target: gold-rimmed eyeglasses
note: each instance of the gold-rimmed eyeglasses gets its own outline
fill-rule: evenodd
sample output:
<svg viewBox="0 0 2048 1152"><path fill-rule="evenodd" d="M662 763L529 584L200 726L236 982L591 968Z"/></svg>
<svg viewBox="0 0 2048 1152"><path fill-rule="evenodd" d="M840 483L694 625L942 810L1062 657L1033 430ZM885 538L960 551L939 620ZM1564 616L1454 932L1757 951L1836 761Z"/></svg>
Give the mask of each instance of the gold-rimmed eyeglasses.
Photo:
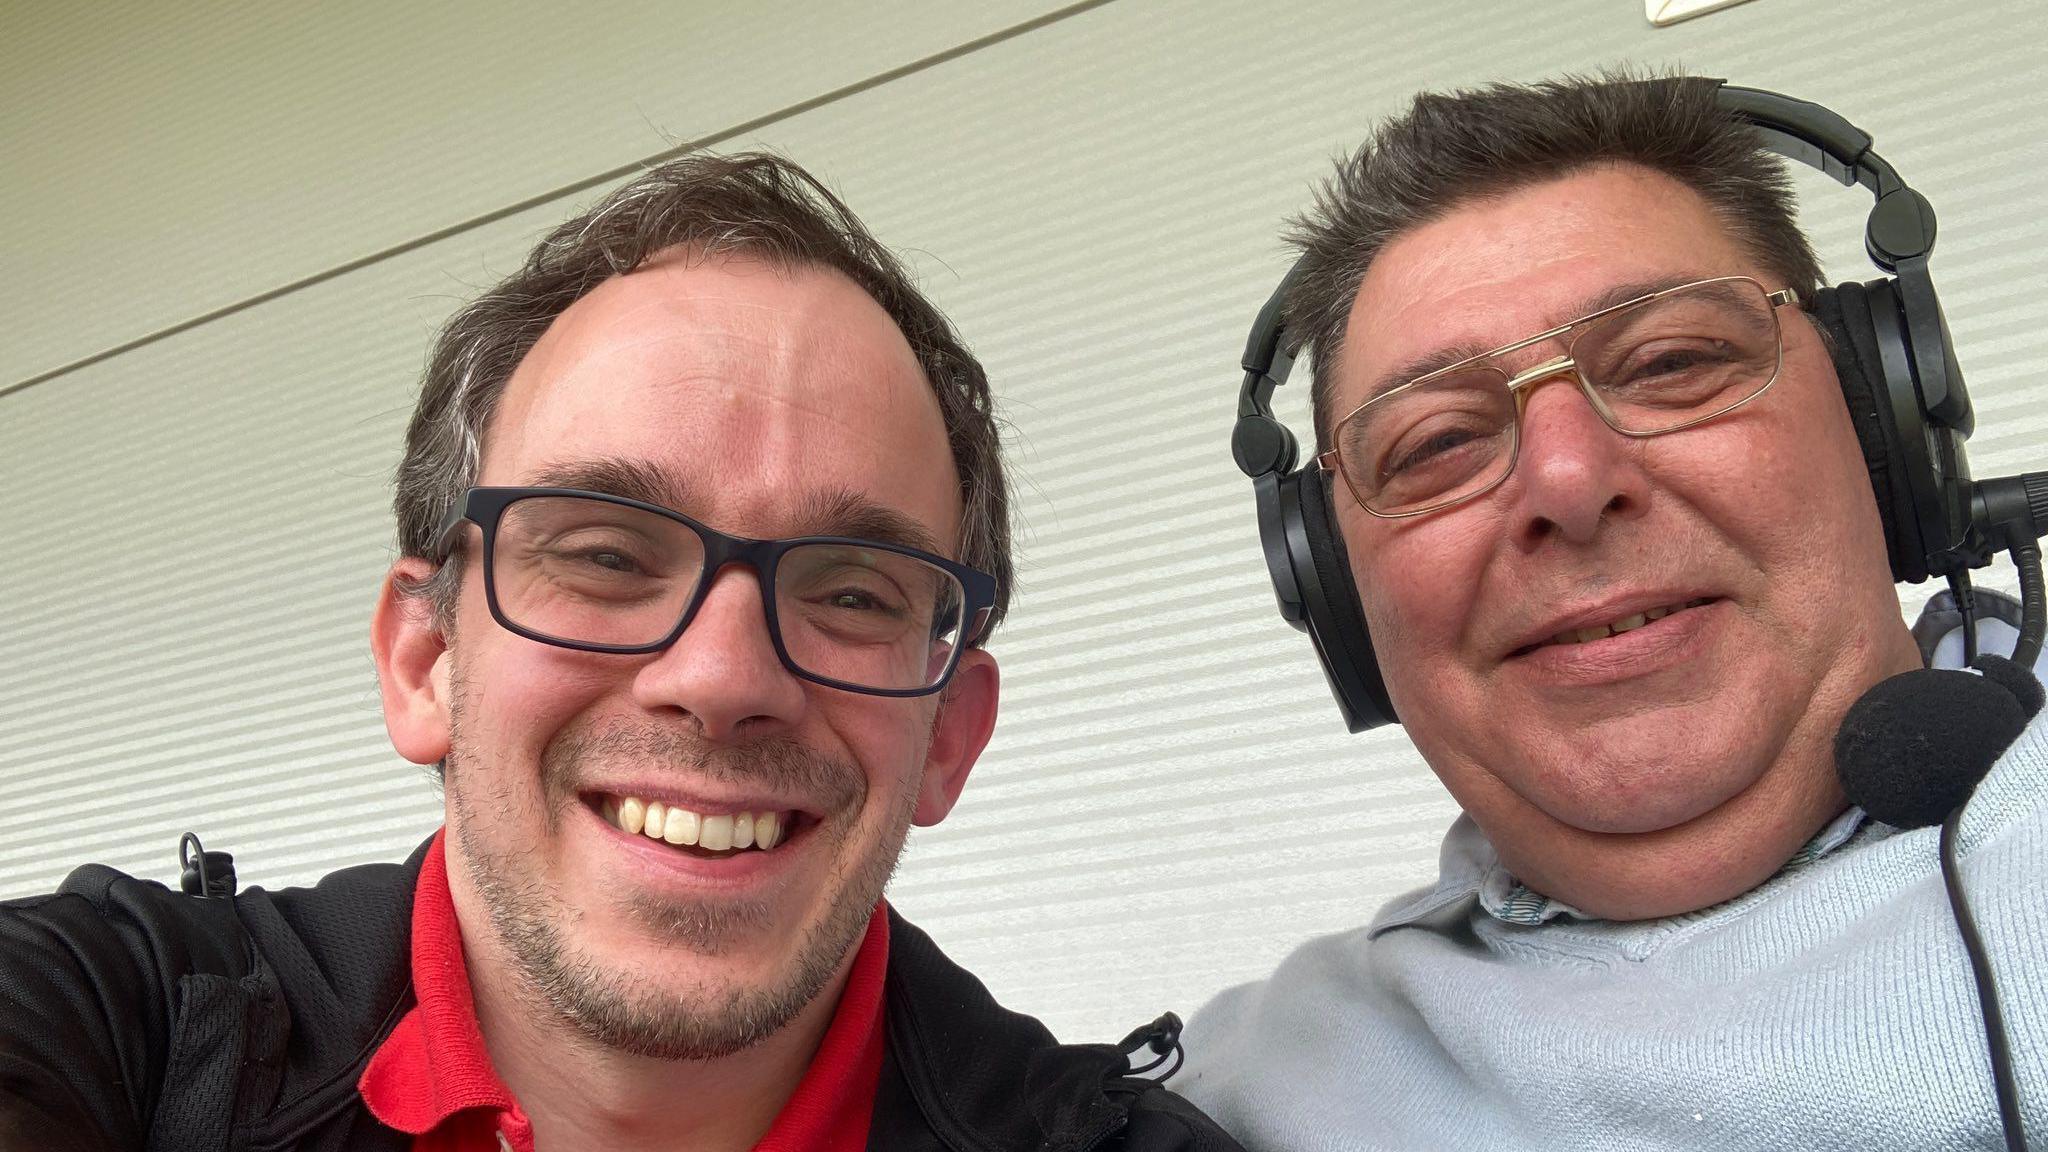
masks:
<svg viewBox="0 0 2048 1152"><path fill-rule="evenodd" d="M1412 518L1469 501L1499 485L1512 471L1518 452L1522 414L1533 385L1560 375L1571 376L1602 421L1621 435L1639 438L1690 429L1752 401L1776 380L1783 356L1777 308L1799 302L1794 289L1768 290L1752 277L1732 276L1702 280L1647 294L1394 386L1368 399L1335 423L1331 448L1316 459L1322 469L1339 474L1365 511L1382 518ZM1564 340L1564 354L1515 374L1498 365L1499 358L1554 338Z"/></svg>

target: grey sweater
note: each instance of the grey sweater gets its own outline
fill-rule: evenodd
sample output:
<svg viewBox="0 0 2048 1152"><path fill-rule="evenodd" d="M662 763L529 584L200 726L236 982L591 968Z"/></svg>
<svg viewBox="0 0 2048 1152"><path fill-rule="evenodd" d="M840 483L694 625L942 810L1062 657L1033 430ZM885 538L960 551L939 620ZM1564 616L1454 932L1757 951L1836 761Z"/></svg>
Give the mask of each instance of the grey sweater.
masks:
<svg viewBox="0 0 2048 1152"><path fill-rule="evenodd" d="M1981 1019L1966 959L1939 877L1936 829L1897 832L1850 809L1768 882L1727 904L1645 923L1589 920L1514 884L1475 825L1461 817L1446 836L1438 884L1393 901L1368 927L1306 943L1267 980L1226 990L1195 1016L1186 1033L1189 1068L1176 1086L1257 1152L1384 1149L1952 1149L2001 1147ZM1959 843L1965 883L1998 980L2032 1146L2048 1148L2048 712L1997 763L1965 811Z"/></svg>

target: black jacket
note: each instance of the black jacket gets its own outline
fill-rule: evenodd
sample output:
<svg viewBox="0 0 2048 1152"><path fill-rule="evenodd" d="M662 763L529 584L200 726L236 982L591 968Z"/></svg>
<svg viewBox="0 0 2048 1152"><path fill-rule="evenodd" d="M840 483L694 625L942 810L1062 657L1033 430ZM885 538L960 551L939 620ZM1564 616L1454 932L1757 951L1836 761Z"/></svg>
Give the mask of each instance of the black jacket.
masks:
<svg viewBox="0 0 2048 1152"><path fill-rule="evenodd" d="M237 1152L361 1150L409 1152L411 1138L380 1125L366 1110L355 1086L371 1054L414 1002L409 963L411 908L423 850L403 865L370 865L336 872L311 888L244 892L230 899L191 897L95 864L75 870L55 895L0 903L0 1150L50 1152ZM978 980L945 958L928 937L892 912L885 1008L886 1053L871 1123L869 1149L905 1152L1230 1150L1238 1146L1190 1105L1150 1080L1130 1075L1122 1051L1107 1045L1060 1046L1037 1020L1001 1009Z"/></svg>

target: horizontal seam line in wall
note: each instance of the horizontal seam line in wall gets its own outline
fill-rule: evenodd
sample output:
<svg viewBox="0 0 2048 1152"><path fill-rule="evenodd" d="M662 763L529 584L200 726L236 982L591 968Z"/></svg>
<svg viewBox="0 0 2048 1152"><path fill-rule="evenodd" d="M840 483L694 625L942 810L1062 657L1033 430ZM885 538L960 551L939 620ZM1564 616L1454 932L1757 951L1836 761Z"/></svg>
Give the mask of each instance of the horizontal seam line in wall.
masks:
<svg viewBox="0 0 2048 1152"><path fill-rule="evenodd" d="M1057 9L642 158L412 238L228 304L1 387L2 398L210 323L546 204L624 178L651 167L916 74L1105 5L1112 0L1083 0Z"/></svg>

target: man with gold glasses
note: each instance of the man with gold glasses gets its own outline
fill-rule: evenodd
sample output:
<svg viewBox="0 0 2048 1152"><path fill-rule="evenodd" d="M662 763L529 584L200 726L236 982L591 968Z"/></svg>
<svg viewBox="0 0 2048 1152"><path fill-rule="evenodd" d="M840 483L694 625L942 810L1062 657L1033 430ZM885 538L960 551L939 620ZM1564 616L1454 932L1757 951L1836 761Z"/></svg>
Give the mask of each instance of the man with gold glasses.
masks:
<svg viewBox="0 0 2048 1152"><path fill-rule="evenodd" d="M1815 304L1821 269L1795 223L1789 184L1752 129L1718 106L1714 81L1620 77L1423 96L1343 163L1291 236L1302 250L1283 313L1313 359L1317 445L1296 524L1329 524L1323 590L1343 583L1361 644L1407 734L1464 811L1442 844L1440 880L1381 909L1369 926L1302 946L1270 980L1226 991L1193 1019L1187 1093L1255 1150L1736 1148L1988 1147L2000 1123L1982 1064L1986 1044L1928 836L1885 827L1847 801L1832 750L1847 709L1872 686L1924 663L1902 614L1868 463ZM2039 897L2048 734L2038 722L1987 776L1962 825L1979 913L1998 962L2030 1124L2048 1129L2048 994Z"/></svg>

